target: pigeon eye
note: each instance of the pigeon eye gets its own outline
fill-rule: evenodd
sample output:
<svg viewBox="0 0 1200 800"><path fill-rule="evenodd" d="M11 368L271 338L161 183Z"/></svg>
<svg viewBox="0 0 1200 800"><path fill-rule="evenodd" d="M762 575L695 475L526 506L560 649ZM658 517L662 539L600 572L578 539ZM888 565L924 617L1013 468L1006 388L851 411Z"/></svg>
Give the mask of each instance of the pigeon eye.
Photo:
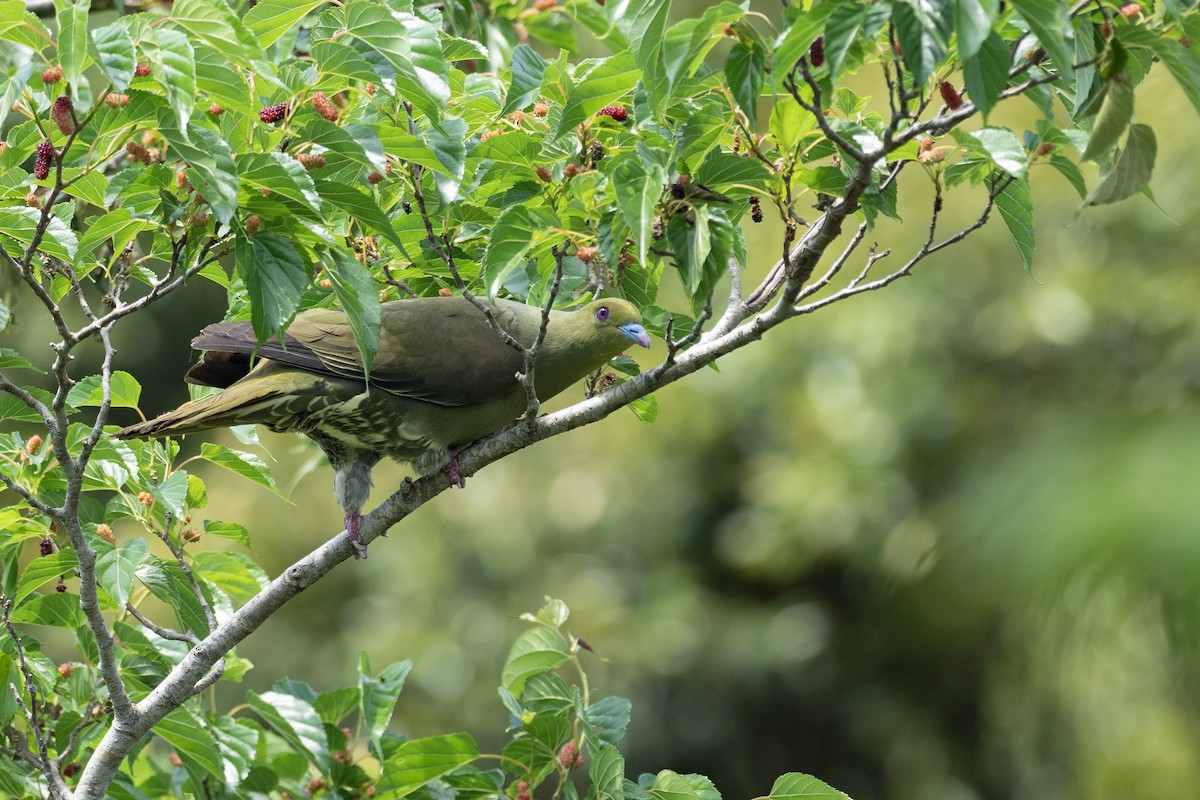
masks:
<svg viewBox="0 0 1200 800"><path fill-rule="evenodd" d="M600 306L595 313L596 320L603 322L608 320L610 315L609 307L605 306Z"/></svg>

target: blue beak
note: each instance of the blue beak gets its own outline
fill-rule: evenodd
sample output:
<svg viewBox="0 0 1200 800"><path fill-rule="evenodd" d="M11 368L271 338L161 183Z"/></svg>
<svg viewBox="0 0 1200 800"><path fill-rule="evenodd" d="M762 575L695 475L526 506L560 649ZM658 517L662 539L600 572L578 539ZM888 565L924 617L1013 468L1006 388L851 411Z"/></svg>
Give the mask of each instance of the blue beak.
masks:
<svg viewBox="0 0 1200 800"><path fill-rule="evenodd" d="M636 323L628 323L623 325L617 326L617 329L626 337L645 348L650 348L651 344L650 338L644 327L640 324Z"/></svg>

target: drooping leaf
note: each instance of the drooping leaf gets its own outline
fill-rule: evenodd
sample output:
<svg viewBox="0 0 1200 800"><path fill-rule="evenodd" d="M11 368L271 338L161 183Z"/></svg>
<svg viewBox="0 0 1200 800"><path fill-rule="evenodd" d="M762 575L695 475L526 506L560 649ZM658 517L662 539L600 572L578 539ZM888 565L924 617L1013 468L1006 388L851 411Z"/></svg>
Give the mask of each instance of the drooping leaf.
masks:
<svg viewBox="0 0 1200 800"><path fill-rule="evenodd" d="M973 58L979 51L985 41L993 36L992 26L998 14L999 8L999 0L959 0L954 5L954 22L958 40L958 57L965 62Z"/></svg>
<svg viewBox="0 0 1200 800"><path fill-rule="evenodd" d="M135 54L133 41L126 27L120 23L114 23L92 30L92 40L97 52L100 65L116 92L124 92L132 80L135 67Z"/></svg>
<svg viewBox="0 0 1200 800"><path fill-rule="evenodd" d="M343 249L327 249L323 262L340 306L347 316L362 362L368 383L370 376L370 368L378 349L381 323L381 310L379 296L370 269Z"/></svg>
<svg viewBox="0 0 1200 800"><path fill-rule="evenodd" d="M210 206L216 219L224 225L232 219L238 207L237 197L239 184L239 177L229 144L215 130L192 123L184 129L177 126L174 116L168 112L159 115L159 129L171 147L188 162L187 175L196 190ZM194 102L194 97L189 97L189 103Z"/></svg>
<svg viewBox="0 0 1200 800"><path fill-rule="evenodd" d="M309 270L290 239L278 233L264 230L252 237L239 235L235 241L235 263L244 280L250 296L253 328L260 341L282 333L297 311L302 293L308 284Z"/></svg>
<svg viewBox="0 0 1200 800"><path fill-rule="evenodd" d="M359 669L360 713L366 733L378 752L379 740L390 721L407 676L411 670L413 662L406 660L389 665L377 675L372 675L366 653L360 653Z"/></svg>
<svg viewBox="0 0 1200 800"><path fill-rule="evenodd" d="M329 774L330 756L328 742L321 720L311 703L294 696L271 690L260 695L252 691L247 693L247 704L265 720L270 727L294 749L324 774Z"/></svg>
<svg viewBox="0 0 1200 800"><path fill-rule="evenodd" d="M752 128L757 126L757 109L762 90L763 76L767 58L765 51L755 42L738 41L731 47L725 66L725 74L734 100L746 115Z"/></svg>
<svg viewBox="0 0 1200 800"><path fill-rule="evenodd" d="M993 32L984 41L973 57L964 60L963 71L968 97L980 110L985 120L995 106L1007 83L1011 56L1010 50L1000 35Z"/></svg>
<svg viewBox="0 0 1200 800"><path fill-rule="evenodd" d="M501 111L503 115L524 107L534 100L540 90L547 63L540 55L526 44L520 44L513 50L510 60L511 77L505 103Z"/></svg>
<svg viewBox="0 0 1200 800"><path fill-rule="evenodd" d="M1081 157L1085 160L1095 160L1107 154L1117 143L1128 127L1133 117L1134 105L1134 89L1127 79L1110 82L1099 112L1097 116L1086 148Z"/></svg>
<svg viewBox="0 0 1200 800"><path fill-rule="evenodd" d="M195 54L186 34L168 27L154 28L140 44L149 61L152 76L166 91L168 102L174 113L176 124L180 130L188 130L188 125L196 99Z"/></svg>
<svg viewBox="0 0 1200 800"><path fill-rule="evenodd" d="M1033 254L1035 242L1034 221L1030 188L1027 180L1023 178L1011 180L1006 187L996 198L995 203L1015 245L1027 272L1032 273Z"/></svg>
<svg viewBox="0 0 1200 800"><path fill-rule="evenodd" d="M952 11L948 4L935 2L931 0L904 0L893 5L893 20L904 61L916 82L921 85L929 78L945 58L949 48L950 33L953 27Z"/></svg>
<svg viewBox="0 0 1200 800"><path fill-rule="evenodd" d="M119 609L124 609L131 595L136 570L149 549L146 540L139 537L123 542L120 547L114 547L100 553L96 561L96 578L99 583L115 600Z"/></svg>
<svg viewBox="0 0 1200 800"><path fill-rule="evenodd" d="M1073 71L1074 32L1067 15L1067 4L1042 0L1013 0L1012 5L1029 26L1049 56L1058 72L1062 77L1070 79Z"/></svg>
<svg viewBox="0 0 1200 800"><path fill-rule="evenodd" d="M203 443L200 456L212 463L230 470L256 483L269 489L273 492L278 493L275 481L268 467L262 459L254 454L233 450L222 445L211 443Z"/></svg>
<svg viewBox="0 0 1200 800"><path fill-rule="evenodd" d="M1102 175L1100 183L1087 199L1086 205L1102 205L1125 199L1142 190L1148 185L1156 159L1157 145L1155 134L1149 126L1141 123L1130 126L1125 146L1121 149L1110 168Z"/></svg>
<svg viewBox="0 0 1200 800"><path fill-rule="evenodd" d="M55 3L57 10L58 32L57 40L59 65L73 97L79 97L80 84L86 64L87 52L87 21L90 2L79 2L75 0L60 0Z"/></svg>

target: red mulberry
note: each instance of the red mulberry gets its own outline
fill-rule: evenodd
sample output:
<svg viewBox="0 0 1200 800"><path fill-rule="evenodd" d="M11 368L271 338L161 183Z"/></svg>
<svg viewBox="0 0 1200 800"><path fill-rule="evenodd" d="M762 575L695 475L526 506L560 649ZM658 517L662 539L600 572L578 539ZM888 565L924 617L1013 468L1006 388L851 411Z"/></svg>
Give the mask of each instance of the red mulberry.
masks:
<svg viewBox="0 0 1200 800"><path fill-rule="evenodd" d="M311 101L313 106L320 115L327 120L332 122L336 122L338 118L338 112L331 102L323 92L315 92L312 96Z"/></svg>
<svg viewBox="0 0 1200 800"><path fill-rule="evenodd" d="M596 112L596 116L606 116L611 118L618 122L624 122L628 117L628 110L619 106L607 106Z"/></svg>
<svg viewBox="0 0 1200 800"><path fill-rule="evenodd" d="M260 120L265 123L273 124L283 120L287 113L288 107L286 103L280 103L275 105L262 108L259 114Z"/></svg>
<svg viewBox="0 0 1200 800"><path fill-rule="evenodd" d="M61 68L57 65L47 67L43 72L41 76L43 83L49 85L54 84L61 80L63 75Z"/></svg>
<svg viewBox="0 0 1200 800"><path fill-rule="evenodd" d="M36 180L44 180L48 177L52 160L54 153L53 145L48 141L43 141L37 145L34 172Z"/></svg>
<svg viewBox="0 0 1200 800"><path fill-rule="evenodd" d="M825 61L825 54L823 37L818 37L810 47L809 57L812 68L818 68L824 65Z"/></svg>
<svg viewBox="0 0 1200 800"><path fill-rule="evenodd" d="M544 182L549 183L553 181L553 176L550 170L546 166L542 165L537 167L536 172L538 178Z"/></svg>
<svg viewBox="0 0 1200 800"><path fill-rule="evenodd" d="M52 115L59 129L64 135L69 136L75 132L75 127L72 114L72 104L70 98L66 95L60 95L53 104Z"/></svg>
<svg viewBox="0 0 1200 800"><path fill-rule="evenodd" d="M951 83L947 81L943 81L939 86L939 90L943 100L950 110L955 110L961 107L964 101L961 96Z"/></svg>
<svg viewBox="0 0 1200 800"><path fill-rule="evenodd" d="M134 73L135 77L145 77L150 75L151 71L150 66L146 63L137 63Z"/></svg>

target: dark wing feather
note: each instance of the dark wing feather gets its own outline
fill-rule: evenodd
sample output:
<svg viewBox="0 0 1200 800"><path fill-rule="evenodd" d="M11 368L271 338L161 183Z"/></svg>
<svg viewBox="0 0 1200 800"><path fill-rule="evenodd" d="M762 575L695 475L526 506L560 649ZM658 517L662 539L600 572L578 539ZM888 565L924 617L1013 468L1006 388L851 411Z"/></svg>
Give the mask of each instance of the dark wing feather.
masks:
<svg viewBox="0 0 1200 800"><path fill-rule="evenodd" d="M523 358L490 328L483 313L464 298L428 298L383 304L380 345L371 370L371 384L394 394L448 406L488 402L516 388L516 373L523 368ZM282 343L275 336L259 345L256 356L321 374L364 380L362 361L345 313L337 309L315 309L299 315L285 333ZM209 324L192 342L194 349L206 351L204 361L188 371L188 382L225 387L248 372L257 341L250 322ZM516 319L511 306L498 305L495 316L515 336L517 332Z"/></svg>

